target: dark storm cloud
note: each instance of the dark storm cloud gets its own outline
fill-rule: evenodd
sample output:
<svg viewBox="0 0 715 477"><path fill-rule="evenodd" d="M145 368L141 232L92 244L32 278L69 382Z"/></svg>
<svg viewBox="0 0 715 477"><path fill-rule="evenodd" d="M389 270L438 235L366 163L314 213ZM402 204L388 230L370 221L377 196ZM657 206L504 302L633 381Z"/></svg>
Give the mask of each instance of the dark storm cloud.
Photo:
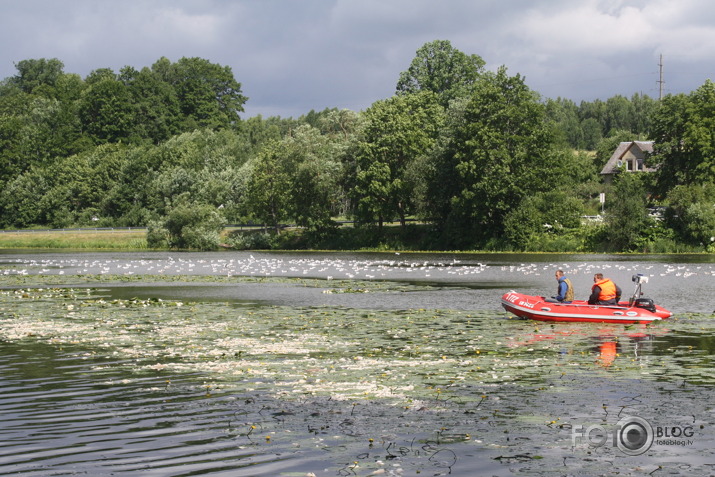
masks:
<svg viewBox="0 0 715 477"><path fill-rule="evenodd" d="M65 63L65 71L85 76L95 68L148 67L163 55L171 60L196 56L230 67L249 99L245 114L294 116L329 107L363 110L373 102L392 95L400 72L406 70L420 45L436 39L450 40L456 49L483 57L489 70L505 65L510 73L525 76L528 85L546 97L562 96L578 101L641 93L658 96L658 56L664 55L665 93L689 92L714 75L715 4L693 0L503 0L499 1L363 0L108 0L0 0L0 79L16 74L14 63L27 58L58 58Z"/></svg>

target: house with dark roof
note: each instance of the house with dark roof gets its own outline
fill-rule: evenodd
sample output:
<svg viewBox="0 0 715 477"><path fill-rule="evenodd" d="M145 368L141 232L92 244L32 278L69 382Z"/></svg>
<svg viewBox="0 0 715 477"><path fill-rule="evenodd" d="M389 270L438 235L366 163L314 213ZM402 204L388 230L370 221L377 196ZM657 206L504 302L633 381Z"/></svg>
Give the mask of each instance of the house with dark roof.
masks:
<svg viewBox="0 0 715 477"><path fill-rule="evenodd" d="M611 182L616 173L622 170L628 172L654 172L656 169L646 167L644 162L647 155L653 152L653 147L654 141L629 141L620 143L613 154L607 162L600 173L603 175L605 182Z"/></svg>

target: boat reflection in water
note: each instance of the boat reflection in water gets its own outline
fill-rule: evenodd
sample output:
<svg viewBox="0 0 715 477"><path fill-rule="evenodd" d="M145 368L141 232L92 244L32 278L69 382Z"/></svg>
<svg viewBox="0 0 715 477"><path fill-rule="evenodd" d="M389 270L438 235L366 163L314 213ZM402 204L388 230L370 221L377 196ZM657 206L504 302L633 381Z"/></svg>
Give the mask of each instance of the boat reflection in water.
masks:
<svg viewBox="0 0 715 477"><path fill-rule="evenodd" d="M633 362L642 364L642 358L652 354L654 341L658 337L664 336L668 331L663 329L654 330L648 329L643 324L643 330L639 331L617 332L613 330L601 330L601 334L595 339L596 343L594 348L598 354L596 364L603 367L609 367L615 362L617 358L623 357ZM642 351L649 351L644 355Z"/></svg>
<svg viewBox="0 0 715 477"><path fill-rule="evenodd" d="M654 347L657 340L663 338L670 330L652 328L646 325L634 325L635 329L626 329L616 326L611 326L594 328L592 324L574 325L566 325L569 329L553 330L546 332L541 331L527 335L521 340L511 342L508 347L528 347L541 342L551 342L562 343L570 337L576 338L572 346L563 347L561 353L567 355L583 352L593 353L595 357L594 364L598 366L608 368L616 362L617 358L626 359L638 366L647 365L652 358L655 351Z"/></svg>

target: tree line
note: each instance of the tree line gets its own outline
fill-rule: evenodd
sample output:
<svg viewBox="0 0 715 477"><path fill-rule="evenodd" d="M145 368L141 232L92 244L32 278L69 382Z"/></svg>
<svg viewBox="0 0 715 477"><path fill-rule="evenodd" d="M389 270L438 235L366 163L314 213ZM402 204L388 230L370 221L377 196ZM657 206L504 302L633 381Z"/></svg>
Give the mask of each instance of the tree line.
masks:
<svg viewBox="0 0 715 477"><path fill-rule="evenodd" d="M715 140L711 133L715 119L715 86L709 81L690 94L671 95L658 102L642 94L577 104L565 99L545 99L527 86L524 78L501 67L489 72L482 57L464 54L442 39L422 45L406 71L400 73L393 96L375 102L364 111L328 109L294 118L239 117L247 100L230 68L199 58L161 59L147 68L97 69L84 78L66 72L58 59L22 60L16 65L17 74L0 82L0 226L6 228L87 226L149 226L148 241L153 246L212 249L223 239L238 247L317 247L340 243L361 246L355 236L387 247L390 234L398 233L391 246L413 246L424 249L713 251L715 231ZM651 138L657 145L647 164L659 167L654 174L618 174L613 184L603 184L599 172L620 141ZM220 239L219 232L226 223L264 224L271 232ZM607 196L605 223L586 224L582 217L599 215L601 191ZM653 220L648 214L647 205L666 206L665 220ZM300 238L280 231L286 222L301 226ZM338 218L354 220L355 229L340 228ZM390 221L399 223L398 229L383 226Z"/></svg>

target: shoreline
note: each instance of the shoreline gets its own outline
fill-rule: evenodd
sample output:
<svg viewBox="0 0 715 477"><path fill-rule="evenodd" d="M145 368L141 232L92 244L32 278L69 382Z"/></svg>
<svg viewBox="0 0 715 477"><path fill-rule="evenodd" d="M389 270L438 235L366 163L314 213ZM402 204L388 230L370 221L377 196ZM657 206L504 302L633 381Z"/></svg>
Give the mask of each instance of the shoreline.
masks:
<svg viewBox="0 0 715 477"><path fill-rule="evenodd" d="M40 249L59 250L103 251L107 250L122 251L159 251L186 252L196 251L191 249L181 250L166 248L149 248L146 239L146 228L140 227L112 228L36 229L0 231L0 251L12 249L23 250L36 250ZM607 255L640 256L658 255L715 257L714 254L703 251L669 252L614 252L592 251L528 251L506 250L443 250L386 248L378 246L364 247L353 249L325 248L316 248L294 249L290 248L272 249L242 249L221 245L216 251L295 252L304 252L308 253L325 252L428 254L442 253L457 254L484 254L577 255ZM226 228L222 233L223 239L236 229L235 228Z"/></svg>

